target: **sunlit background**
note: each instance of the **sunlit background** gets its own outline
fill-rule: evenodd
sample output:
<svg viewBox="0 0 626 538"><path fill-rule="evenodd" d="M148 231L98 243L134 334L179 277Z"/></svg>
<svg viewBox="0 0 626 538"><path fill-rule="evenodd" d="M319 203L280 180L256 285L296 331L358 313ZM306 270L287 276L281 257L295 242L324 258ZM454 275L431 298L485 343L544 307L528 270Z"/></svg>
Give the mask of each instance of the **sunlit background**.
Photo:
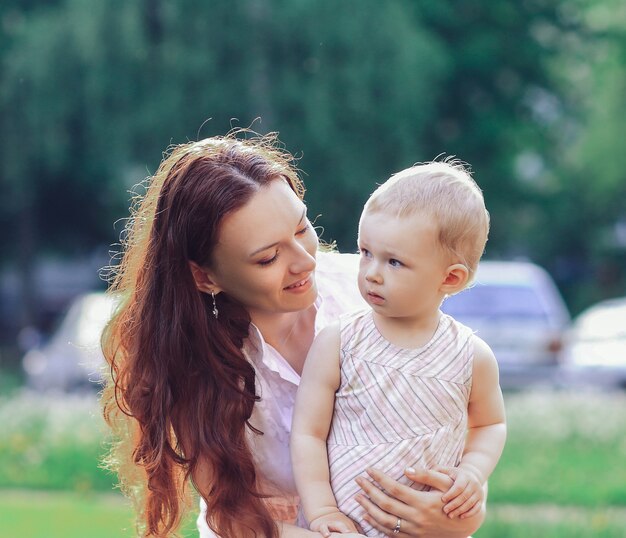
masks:
<svg viewBox="0 0 626 538"><path fill-rule="evenodd" d="M134 187L155 171L167 146L247 127L261 133L277 131L286 149L295 154L307 189L306 200L322 238L347 252L355 249L357 219L368 194L391 174L414 163L452 154L470 164L491 212L492 228L478 285L446 306L491 343L501 363L511 434L505 454L491 481L489 518L476 537L626 537L626 399L626 222L626 2L616 0L3 0L0 9L0 420L0 537L133 536L129 509L112 490L114 479L96 467L105 435L89 376L101 361L94 342L110 306L100 294L107 286L98 273L115 252Z"/></svg>

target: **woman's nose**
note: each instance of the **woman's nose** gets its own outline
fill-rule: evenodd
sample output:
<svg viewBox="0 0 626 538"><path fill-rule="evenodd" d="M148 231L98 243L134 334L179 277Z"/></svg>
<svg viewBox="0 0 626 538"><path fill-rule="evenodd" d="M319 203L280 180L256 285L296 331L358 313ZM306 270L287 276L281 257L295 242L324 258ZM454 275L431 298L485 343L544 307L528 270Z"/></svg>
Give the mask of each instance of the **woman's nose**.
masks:
<svg viewBox="0 0 626 538"><path fill-rule="evenodd" d="M292 261L289 267L290 271L294 274L297 274L314 271L316 264L315 255L302 245L297 244Z"/></svg>

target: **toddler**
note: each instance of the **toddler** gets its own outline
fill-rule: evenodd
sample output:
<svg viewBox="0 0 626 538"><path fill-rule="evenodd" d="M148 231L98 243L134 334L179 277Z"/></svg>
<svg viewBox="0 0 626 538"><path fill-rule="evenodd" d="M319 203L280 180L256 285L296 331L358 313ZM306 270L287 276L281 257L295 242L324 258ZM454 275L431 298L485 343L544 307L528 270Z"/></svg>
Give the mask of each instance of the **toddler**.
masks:
<svg viewBox="0 0 626 538"><path fill-rule="evenodd" d="M370 308L341 316L338 322L322 330L314 341L306 361L296 400L291 441L294 474L304 513L311 529L329 537L331 532L361 532L368 536L399 535L404 520L400 519L383 534L370 525L356 497L361 490L355 479L375 467L399 482L420 490L426 487L412 482L403 474L406 468L417 466L436 469L452 477L453 484L443 496L444 511L451 517L468 517L480 511L484 498L484 486L500 457L506 437L505 414L496 361L491 349L469 329L439 310L445 297L463 291L472 279L487 240L489 220L482 193L463 165L455 161L423 163L394 175L374 192L365 205L359 224L358 244L360 253L358 286Z"/></svg>

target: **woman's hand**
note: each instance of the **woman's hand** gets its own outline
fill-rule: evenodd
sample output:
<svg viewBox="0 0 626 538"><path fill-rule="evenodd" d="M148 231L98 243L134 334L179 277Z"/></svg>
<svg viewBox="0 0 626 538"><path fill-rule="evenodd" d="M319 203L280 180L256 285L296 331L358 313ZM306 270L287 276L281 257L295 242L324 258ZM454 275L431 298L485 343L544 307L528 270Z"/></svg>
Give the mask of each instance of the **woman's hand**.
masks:
<svg viewBox="0 0 626 538"><path fill-rule="evenodd" d="M484 506L477 515L464 519L450 519L443 511L442 492L447 492L453 482L451 478L443 473L421 469L408 469L405 473L410 480L430 486L435 489L431 491L419 491L397 482L378 470L368 469L368 473L372 480L357 477L357 482L366 495L358 495L356 499L367 512L365 518L373 527L389 536L401 538L415 537L424 538L465 538L478 529L484 520L485 514ZM395 532L399 522L400 530Z"/></svg>

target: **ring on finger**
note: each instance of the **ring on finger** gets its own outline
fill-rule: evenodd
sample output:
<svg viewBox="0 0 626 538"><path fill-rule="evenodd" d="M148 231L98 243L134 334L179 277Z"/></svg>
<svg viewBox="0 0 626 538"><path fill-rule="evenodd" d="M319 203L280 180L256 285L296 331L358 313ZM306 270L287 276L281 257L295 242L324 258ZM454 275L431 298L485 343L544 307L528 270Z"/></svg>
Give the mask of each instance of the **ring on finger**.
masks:
<svg viewBox="0 0 626 538"><path fill-rule="evenodd" d="M402 522L401 518L398 518L395 526L392 530L392 532L395 536L395 534L399 534L401 528L401 524Z"/></svg>

